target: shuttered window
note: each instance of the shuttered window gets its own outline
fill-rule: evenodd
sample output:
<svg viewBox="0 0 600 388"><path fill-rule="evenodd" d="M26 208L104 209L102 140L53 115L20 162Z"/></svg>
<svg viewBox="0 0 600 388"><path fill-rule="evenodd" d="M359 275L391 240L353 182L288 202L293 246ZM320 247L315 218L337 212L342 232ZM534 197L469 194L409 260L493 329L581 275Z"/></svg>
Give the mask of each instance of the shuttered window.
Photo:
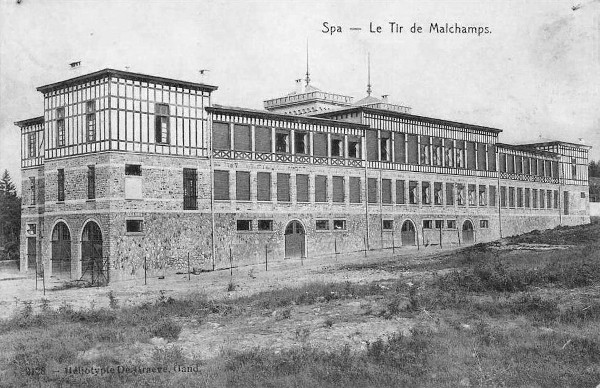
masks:
<svg viewBox="0 0 600 388"><path fill-rule="evenodd" d="M538 208L538 190L536 189L532 189L532 207L534 208Z"/></svg>
<svg viewBox="0 0 600 388"><path fill-rule="evenodd" d="M516 193L517 198L516 199L517 207L523 207L523 189L521 188L517 188Z"/></svg>
<svg viewBox="0 0 600 388"><path fill-rule="evenodd" d="M309 202L309 191L308 193L309 187L309 176L307 175L298 174L296 177L297 200L297 202Z"/></svg>
<svg viewBox="0 0 600 388"><path fill-rule="evenodd" d="M302 132L296 131L294 134L294 139L295 153L298 154L309 154L308 143L308 135L306 132Z"/></svg>
<svg viewBox="0 0 600 388"><path fill-rule="evenodd" d="M361 203L361 197L360 178L358 177L350 177L349 185L350 197L350 199L349 197L351 203Z"/></svg>
<svg viewBox="0 0 600 388"><path fill-rule="evenodd" d="M546 159L545 164L544 162L545 166L544 176L549 177L551 176L551 170L552 172L551 165L551 161L547 160Z"/></svg>
<svg viewBox="0 0 600 388"><path fill-rule="evenodd" d="M360 138L354 137L348 137L348 157L351 158L361 158L361 142Z"/></svg>
<svg viewBox="0 0 600 388"><path fill-rule="evenodd" d="M246 125L240 125L236 124L234 127L234 149L242 151L251 151L251 133L250 126Z"/></svg>
<svg viewBox="0 0 600 388"><path fill-rule="evenodd" d="M539 208L542 209L545 207L545 191L544 189L540 189L539 192Z"/></svg>
<svg viewBox="0 0 600 388"><path fill-rule="evenodd" d="M272 143L271 129L266 127L255 127L255 152L261 152L270 153L272 149L271 143Z"/></svg>
<svg viewBox="0 0 600 388"><path fill-rule="evenodd" d="M377 130L366 130L367 160L374 161L379 160L378 149Z"/></svg>
<svg viewBox="0 0 600 388"><path fill-rule="evenodd" d="M488 171L496 171L496 154L497 150L495 145L488 145L488 156L487 154L488 162Z"/></svg>
<svg viewBox="0 0 600 388"><path fill-rule="evenodd" d="M230 140L229 125L226 123L213 122L213 149L222 150L230 150Z"/></svg>
<svg viewBox="0 0 600 388"><path fill-rule="evenodd" d="M271 201L271 172L257 172L257 201Z"/></svg>
<svg viewBox="0 0 600 388"><path fill-rule="evenodd" d="M450 183L446 183L445 186L446 201L446 205L454 206L454 184Z"/></svg>
<svg viewBox="0 0 600 388"><path fill-rule="evenodd" d="M515 156L515 171L518 175L519 174L523 173L523 164L522 157L520 156Z"/></svg>
<svg viewBox="0 0 600 388"><path fill-rule="evenodd" d="M485 144L481 143L477 143L477 152L478 170L486 170L486 156Z"/></svg>
<svg viewBox="0 0 600 388"><path fill-rule="evenodd" d="M401 180L396 180L396 203L399 204L405 204L405 181Z"/></svg>
<svg viewBox="0 0 600 388"><path fill-rule="evenodd" d="M383 161L390 161L391 159L391 150L390 146L391 140L391 133L388 131L381 131L380 134L380 160Z"/></svg>
<svg viewBox="0 0 600 388"><path fill-rule="evenodd" d="M530 173L530 159L526 157L524 158L523 159L523 173L529 175Z"/></svg>
<svg viewBox="0 0 600 388"><path fill-rule="evenodd" d="M158 143L170 143L170 134L169 105L165 104L155 104L155 141Z"/></svg>
<svg viewBox="0 0 600 388"><path fill-rule="evenodd" d="M314 143L313 148L313 155L316 156L322 157L327 156L327 135L324 133L314 133L313 138Z"/></svg>
<svg viewBox="0 0 600 388"><path fill-rule="evenodd" d="M332 177L333 193L333 202L335 202L340 203L345 201L344 179L343 177L339 176L334 176Z"/></svg>
<svg viewBox="0 0 600 388"><path fill-rule="evenodd" d="M236 200L243 201L250 201L250 172L236 171Z"/></svg>
<svg viewBox="0 0 600 388"><path fill-rule="evenodd" d="M467 148L466 146L467 154L467 168L470 169L475 169L476 165L475 143L470 141L467 141Z"/></svg>
<svg viewBox="0 0 600 388"><path fill-rule="evenodd" d="M509 187L508 192L508 197L509 207L513 208L514 206L515 208L515 188L513 187Z"/></svg>
<svg viewBox="0 0 600 388"><path fill-rule="evenodd" d="M442 185L442 183L440 182L435 182L434 185L434 190L433 194L434 204L437 205L443 205Z"/></svg>
<svg viewBox="0 0 600 388"><path fill-rule="evenodd" d="M456 155L455 166L458 168L465 168L465 142L463 141L456 141Z"/></svg>
<svg viewBox="0 0 600 388"><path fill-rule="evenodd" d="M290 174L282 173L277 173L277 201L282 202L290 202Z"/></svg>
<svg viewBox="0 0 600 388"><path fill-rule="evenodd" d="M414 181L409 181L409 203L412 204L417 204L418 202L418 182Z"/></svg>
<svg viewBox="0 0 600 388"><path fill-rule="evenodd" d="M496 186L489 186L489 206L496 206Z"/></svg>
<svg viewBox="0 0 600 388"><path fill-rule="evenodd" d="M327 202L327 176L318 175L316 176L315 177L315 202Z"/></svg>
<svg viewBox="0 0 600 388"><path fill-rule="evenodd" d="M197 174L196 169L184 168L183 171L183 206L184 210L197 210Z"/></svg>
<svg viewBox="0 0 600 388"><path fill-rule="evenodd" d="M524 194L525 198L524 199L524 203L526 208L530 208L531 206L531 202L530 198L531 192L530 188L525 188Z"/></svg>
<svg viewBox="0 0 600 388"><path fill-rule="evenodd" d="M558 168L558 162L554 161L551 162L552 166L552 177L557 178L558 178L559 173Z"/></svg>
<svg viewBox="0 0 600 388"><path fill-rule="evenodd" d="M382 203L387 204L391 204L392 202L391 180L389 179L382 179L382 183L381 181L382 186L381 191L382 189Z"/></svg>
<svg viewBox="0 0 600 388"><path fill-rule="evenodd" d="M230 200L229 193L229 171L215 170L214 173L214 196L215 200Z"/></svg>
<svg viewBox="0 0 600 388"><path fill-rule="evenodd" d="M434 137L432 143L432 164L436 166L442 166L443 159L443 155L442 140L441 138Z"/></svg>
<svg viewBox="0 0 600 388"><path fill-rule="evenodd" d="M395 162L400 163L405 163L405 134L401 133L395 133L394 138L394 152Z"/></svg>
<svg viewBox="0 0 600 388"><path fill-rule="evenodd" d="M411 164L418 164L418 140L417 135L415 135L409 134L408 136L407 134L408 152L408 163Z"/></svg>
<svg viewBox="0 0 600 388"><path fill-rule="evenodd" d="M538 165L537 160L536 158L532 158L531 161L531 175L537 175L538 173Z"/></svg>
<svg viewBox="0 0 600 388"><path fill-rule="evenodd" d="M369 203L377 203L377 179L375 178L368 178L368 194L367 198Z"/></svg>
<svg viewBox="0 0 600 388"><path fill-rule="evenodd" d="M537 160L538 164L538 175L540 176L544 176L544 161L540 159Z"/></svg>
<svg viewBox="0 0 600 388"><path fill-rule="evenodd" d="M509 173L513 173L515 172L514 159L514 155L507 155L507 172Z"/></svg>

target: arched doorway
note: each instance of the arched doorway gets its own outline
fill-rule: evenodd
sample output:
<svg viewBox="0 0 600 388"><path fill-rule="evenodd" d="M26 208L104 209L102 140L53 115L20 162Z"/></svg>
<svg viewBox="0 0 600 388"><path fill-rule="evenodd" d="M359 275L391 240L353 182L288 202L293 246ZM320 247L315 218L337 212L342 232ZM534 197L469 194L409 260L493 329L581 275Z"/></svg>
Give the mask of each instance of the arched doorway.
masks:
<svg viewBox="0 0 600 388"><path fill-rule="evenodd" d="M58 222L53 229L51 242L52 248L52 274L57 277L66 277L70 278L71 274L71 239L70 232L67 226L64 222Z"/></svg>
<svg viewBox="0 0 600 388"><path fill-rule="evenodd" d="M472 222L469 220L465 220L462 227L462 239L463 243L468 244L474 243L474 230Z"/></svg>
<svg viewBox="0 0 600 388"><path fill-rule="evenodd" d="M82 235L81 248L82 279L90 281L93 284L105 284L107 279L102 253L102 233L97 223L92 220L85 225Z"/></svg>
<svg viewBox="0 0 600 388"><path fill-rule="evenodd" d="M296 220L289 222L285 229L285 258L300 258L305 256L305 231L303 225L299 221Z"/></svg>
<svg viewBox="0 0 600 388"><path fill-rule="evenodd" d="M407 219L402 225L401 232L401 240L402 246L412 246L416 245L416 229L413 222Z"/></svg>

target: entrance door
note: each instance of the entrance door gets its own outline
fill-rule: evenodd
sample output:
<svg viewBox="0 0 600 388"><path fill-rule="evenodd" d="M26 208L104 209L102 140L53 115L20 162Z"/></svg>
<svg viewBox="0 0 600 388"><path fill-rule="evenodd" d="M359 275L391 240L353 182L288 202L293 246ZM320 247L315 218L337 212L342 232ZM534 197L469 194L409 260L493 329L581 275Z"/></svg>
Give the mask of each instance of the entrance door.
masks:
<svg viewBox="0 0 600 388"><path fill-rule="evenodd" d="M305 233L304 229L302 225L299 221L291 221L287 226L285 230L285 258L300 258L305 256Z"/></svg>
<svg viewBox="0 0 600 388"><path fill-rule="evenodd" d="M473 225L470 220L466 220L463 224L462 229L463 243L468 244L473 243L474 241L474 234Z"/></svg>
<svg viewBox="0 0 600 388"><path fill-rule="evenodd" d="M416 245L416 238L415 227L412 221L408 220L406 220L403 224L401 230L401 240L402 246L412 246Z"/></svg>
<svg viewBox="0 0 600 388"><path fill-rule="evenodd" d="M70 278L71 274L71 239L69 230L66 224L59 222L55 227L52 233L52 275L59 277L66 277Z"/></svg>
<svg viewBox="0 0 600 388"><path fill-rule="evenodd" d="M100 228L95 222L91 221L86 224L83 231L81 247L82 251L81 263L82 265L82 279L90 281L92 285L101 284L106 284L108 274L106 273L102 253L102 234Z"/></svg>
<svg viewBox="0 0 600 388"><path fill-rule="evenodd" d="M36 268L37 263L36 256L36 238L29 237L28 239L27 237L27 268L30 270L35 270Z"/></svg>

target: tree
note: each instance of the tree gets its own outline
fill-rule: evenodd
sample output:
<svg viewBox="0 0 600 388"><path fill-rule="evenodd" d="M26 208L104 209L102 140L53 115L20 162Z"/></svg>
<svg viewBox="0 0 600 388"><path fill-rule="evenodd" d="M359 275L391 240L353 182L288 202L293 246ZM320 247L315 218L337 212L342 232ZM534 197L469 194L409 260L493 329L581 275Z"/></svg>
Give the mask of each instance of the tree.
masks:
<svg viewBox="0 0 600 388"><path fill-rule="evenodd" d="M591 161L589 164L588 171L588 175L591 177L600 177L600 161Z"/></svg>
<svg viewBox="0 0 600 388"><path fill-rule="evenodd" d="M21 200L17 195L15 186L7 170L5 170L0 181L0 247L4 248L7 258L19 257L19 248L21 216Z"/></svg>

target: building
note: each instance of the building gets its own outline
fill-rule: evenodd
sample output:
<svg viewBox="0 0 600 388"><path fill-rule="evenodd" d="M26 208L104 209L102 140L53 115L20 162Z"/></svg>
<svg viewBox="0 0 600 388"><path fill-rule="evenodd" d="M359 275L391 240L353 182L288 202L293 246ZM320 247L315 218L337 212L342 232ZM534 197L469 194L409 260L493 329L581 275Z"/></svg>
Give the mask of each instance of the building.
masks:
<svg viewBox="0 0 600 388"><path fill-rule="evenodd" d="M98 282L144 276L144 267L152 274L185 270L189 256L190 267L208 270L265 261L301 258L374 249L443 246L477 243L532 230L589 222L587 163L589 147L559 141L514 146L498 142L499 129L414 115L409 108L370 95L354 104L352 97L324 92L310 84L309 77L287 96L265 101L265 111L211 104L215 86L107 69L37 88L44 96L44 116L17 122L22 134L23 200L21 270L43 269L47 275Z"/></svg>

